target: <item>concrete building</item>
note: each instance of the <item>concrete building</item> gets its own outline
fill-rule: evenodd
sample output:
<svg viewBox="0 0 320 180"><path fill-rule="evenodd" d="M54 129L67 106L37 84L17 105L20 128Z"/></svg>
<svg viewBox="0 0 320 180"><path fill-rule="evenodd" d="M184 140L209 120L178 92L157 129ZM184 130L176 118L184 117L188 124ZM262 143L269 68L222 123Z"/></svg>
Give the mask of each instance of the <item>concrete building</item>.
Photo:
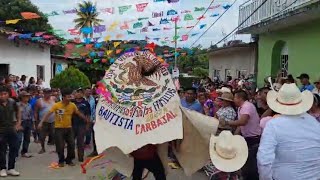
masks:
<svg viewBox="0 0 320 180"><path fill-rule="evenodd" d="M69 67L70 62L74 60L74 58L65 58L64 56L60 55L61 56L57 55L51 55L51 61L52 65L51 63L52 71L52 77L53 77L59 74L63 71Z"/></svg>
<svg viewBox="0 0 320 180"><path fill-rule="evenodd" d="M267 76L271 76L276 77L279 72L283 77L291 73L295 78L301 73L308 73L313 81L320 76L319 68L320 66L319 56L320 57L319 45L320 39L320 0L281 0L277 1L271 0L251 0L240 6L239 11L239 23L240 27L237 33L246 34L252 34L258 41L258 68L257 81L260 86L263 84L263 79Z"/></svg>
<svg viewBox="0 0 320 180"><path fill-rule="evenodd" d="M250 43L246 44L242 43L243 44L237 44L219 48L208 51L209 59L209 77L213 79L215 77L219 77L221 81L225 81L227 76L232 76L232 78L238 78L242 76L247 76L250 74L255 74L256 57L257 53L257 47L256 43Z"/></svg>
<svg viewBox="0 0 320 180"><path fill-rule="evenodd" d="M19 76L24 75L28 76L28 78L32 77L37 78L37 77L42 78L46 87L49 86L50 80L52 77L52 72L50 52L50 47L46 45L42 44L32 43L25 43L22 41L15 42L8 40L6 36L0 36L0 75L5 76L11 74Z"/></svg>

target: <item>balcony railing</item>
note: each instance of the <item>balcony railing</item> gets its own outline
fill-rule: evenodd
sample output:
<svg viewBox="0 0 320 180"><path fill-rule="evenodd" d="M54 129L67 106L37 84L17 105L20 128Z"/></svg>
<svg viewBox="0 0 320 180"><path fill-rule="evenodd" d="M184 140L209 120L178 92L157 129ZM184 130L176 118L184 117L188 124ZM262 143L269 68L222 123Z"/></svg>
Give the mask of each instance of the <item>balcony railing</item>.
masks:
<svg viewBox="0 0 320 180"><path fill-rule="evenodd" d="M251 0L239 6L239 26L242 22L243 23L239 28L239 30L246 28L259 23L265 20L271 19L294 10L302 7L308 4L310 4L320 0ZM258 8L259 8L254 14L253 12ZM262 4L264 4L260 7L258 7ZM253 13L252 17L250 15Z"/></svg>

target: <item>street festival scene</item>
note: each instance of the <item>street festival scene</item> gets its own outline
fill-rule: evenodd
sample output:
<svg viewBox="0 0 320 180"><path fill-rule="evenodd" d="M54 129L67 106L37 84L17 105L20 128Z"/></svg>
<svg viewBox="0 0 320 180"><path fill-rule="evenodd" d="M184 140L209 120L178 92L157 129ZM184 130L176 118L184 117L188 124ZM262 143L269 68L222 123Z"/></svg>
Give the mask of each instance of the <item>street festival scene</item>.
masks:
<svg viewBox="0 0 320 180"><path fill-rule="evenodd" d="M0 179L17 180L167 180L320 180L320 70L320 50L320 0L110 0L0 0Z"/></svg>

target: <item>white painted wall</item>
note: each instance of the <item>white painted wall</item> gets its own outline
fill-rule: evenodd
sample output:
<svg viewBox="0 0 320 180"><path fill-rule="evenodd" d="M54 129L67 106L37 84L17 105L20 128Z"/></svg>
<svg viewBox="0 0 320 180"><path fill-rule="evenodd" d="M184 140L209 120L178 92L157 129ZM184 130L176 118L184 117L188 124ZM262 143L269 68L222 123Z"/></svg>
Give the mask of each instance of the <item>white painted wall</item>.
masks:
<svg viewBox="0 0 320 180"><path fill-rule="evenodd" d="M234 78L238 77L237 76L237 71L243 70L247 70L247 75L252 74L254 74L255 62L255 55L256 57L255 51L253 47L243 47L239 48L234 48L218 52L213 52L209 53L209 77L212 78L214 73L214 69L220 70L220 76L221 80L225 81L225 75L226 69L230 69L231 71L231 76Z"/></svg>
<svg viewBox="0 0 320 180"><path fill-rule="evenodd" d="M24 75L28 76L28 78L33 77L37 78L37 65L45 66L45 76L44 83L45 87L49 87L49 83L51 78L51 65L50 48L46 46L45 48L40 48L38 44L31 43L27 46L22 40L17 48L14 43L10 41L3 37L0 37L0 64L9 64L9 74L11 74L19 76Z"/></svg>

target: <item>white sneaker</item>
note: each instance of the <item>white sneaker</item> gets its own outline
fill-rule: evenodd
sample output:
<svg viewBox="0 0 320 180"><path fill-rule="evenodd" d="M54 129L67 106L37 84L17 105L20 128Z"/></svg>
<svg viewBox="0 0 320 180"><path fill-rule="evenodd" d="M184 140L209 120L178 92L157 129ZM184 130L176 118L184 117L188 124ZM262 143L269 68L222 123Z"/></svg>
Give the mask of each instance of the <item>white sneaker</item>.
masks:
<svg viewBox="0 0 320 180"><path fill-rule="evenodd" d="M18 176L21 174L19 172L14 169L11 169L7 171L8 175L14 176Z"/></svg>
<svg viewBox="0 0 320 180"><path fill-rule="evenodd" d="M7 177L7 173L5 169L2 169L0 172L0 177Z"/></svg>

